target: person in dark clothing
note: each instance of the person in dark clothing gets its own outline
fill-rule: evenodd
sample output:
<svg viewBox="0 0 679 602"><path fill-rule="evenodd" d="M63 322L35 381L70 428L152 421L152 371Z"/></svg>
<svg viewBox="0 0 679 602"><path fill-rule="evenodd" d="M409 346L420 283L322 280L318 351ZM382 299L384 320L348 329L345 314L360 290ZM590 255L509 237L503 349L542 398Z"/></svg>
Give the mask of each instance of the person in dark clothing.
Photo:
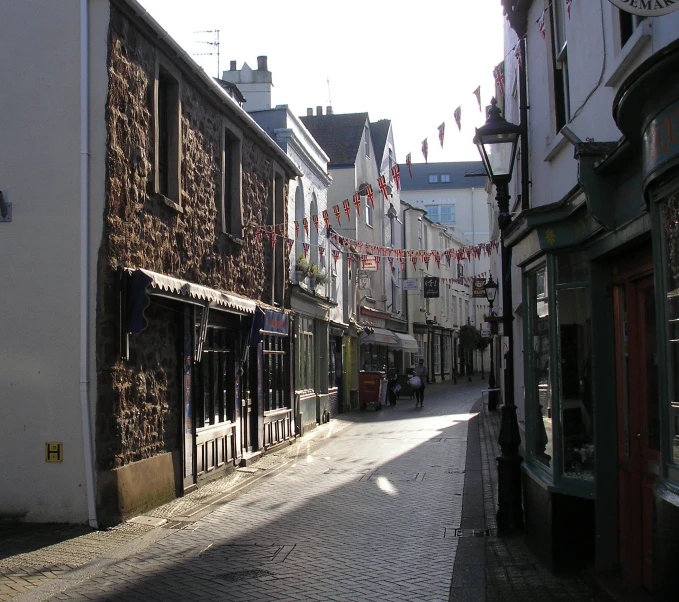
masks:
<svg viewBox="0 0 679 602"><path fill-rule="evenodd" d="M421 385L420 388L415 390L416 407L418 406L423 407L424 394L425 390L426 377L427 373L427 368L424 363L424 359L420 358L415 366L413 371L415 375L419 377L421 381Z"/></svg>

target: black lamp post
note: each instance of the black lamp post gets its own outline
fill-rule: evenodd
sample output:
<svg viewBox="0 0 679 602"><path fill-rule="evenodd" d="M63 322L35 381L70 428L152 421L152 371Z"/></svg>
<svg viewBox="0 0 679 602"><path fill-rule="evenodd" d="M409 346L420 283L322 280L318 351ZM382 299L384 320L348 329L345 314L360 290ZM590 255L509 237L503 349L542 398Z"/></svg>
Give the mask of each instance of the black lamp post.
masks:
<svg viewBox="0 0 679 602"><path fill-rule="evenodd" d="M523 526L523 519L520 465L523 459L517 451L521 442L514 400L513 330L511 263L511 253L505 250L504 242L506 229L511 223L509 187L522 126L505 121L497 107L496 99L492 99L486 123L476 130L474 141L478 148L487 174L496 189L496 199L499 210L498 223L501 235L503 326L503 334L506 338L507 348L504 372L504 400L499 441L502 453L498 459L498 504L497 523L500 531L510 532Z"/></svg>
<svg viewBox="0 0 679 602"><path fill-rule="evenodd" d="M496 333L496 321L491 321L490 356L490 371L488 381L488 386L489 390L488 395L488 407L489 411L495 411L497 408L497 391L492 390L496 388L494 361L493 338ZM486 298L489 304L489 317L493 317L493 307L497 292L498 285L491 276L484 286Z"/></svg>

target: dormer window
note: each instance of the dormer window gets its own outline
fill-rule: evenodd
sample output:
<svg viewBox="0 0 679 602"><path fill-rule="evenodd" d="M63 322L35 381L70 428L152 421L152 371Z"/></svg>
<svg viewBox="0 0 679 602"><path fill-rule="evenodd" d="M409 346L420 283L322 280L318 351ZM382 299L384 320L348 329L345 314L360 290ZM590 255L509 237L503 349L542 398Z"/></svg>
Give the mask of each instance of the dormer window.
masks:
<svg viewBox="0 0 679 602"><path fill-rule="evenodd" d="M428 183L432 184L434 183L438 183L439 179L439 178L438 174L430 174L428 177Z"/></svg>

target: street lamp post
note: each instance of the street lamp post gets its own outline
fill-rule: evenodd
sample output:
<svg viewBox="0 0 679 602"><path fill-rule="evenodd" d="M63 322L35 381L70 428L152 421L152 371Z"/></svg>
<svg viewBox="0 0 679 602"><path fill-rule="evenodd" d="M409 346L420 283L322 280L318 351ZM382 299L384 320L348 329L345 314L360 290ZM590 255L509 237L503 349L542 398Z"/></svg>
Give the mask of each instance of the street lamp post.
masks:
<svg viewBox="0 0 679 602"><path fill-rule="evenodd" d="M523 519L520 465L523 459L518 452L521 442L514 399L513 332L511 262L510 252L505 249L505 232L511 223L509 186L522 126L505 121L493 97L486 124L476 130L474 141L478 148L487 174L496 189L496 199L499 211L498 223L501 237L503 328L503 335L506 339L507 348L504 372L504 400L499 438L501 456L497 458L498 466L498 501L497 524L501 532L511 532L523 526Z"/></svg>
<svg viewBox="0 0 679 602"><path fill-rule="evenodd" d="M493 390L496 386L494 362L494 351L493 346L494 342L493 337L497 332L496 323L493 319L491 322L490 353L490 371L488 379L488 407L489 411L495 411L497 408L497 391ZM485 293L489 306L489 317L493 318L493 309L495 298L497 293L498 285L491 276L485 285Z"/></svg>

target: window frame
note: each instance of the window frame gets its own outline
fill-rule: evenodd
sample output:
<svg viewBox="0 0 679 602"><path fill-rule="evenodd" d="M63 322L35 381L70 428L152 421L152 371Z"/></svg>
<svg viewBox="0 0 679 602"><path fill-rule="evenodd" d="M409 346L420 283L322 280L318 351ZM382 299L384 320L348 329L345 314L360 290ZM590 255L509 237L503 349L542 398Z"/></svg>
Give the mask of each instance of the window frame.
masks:
<svg viewBox="0 0 679 602"><path fill-rule="evenodd" d="M428 177L428 184L434 184L439 183L439 178L438 174L429 174Z"/></svg>
<svg viewBox="0 0 679 602"><path fill-rule="evenodd" d="M559 133L562 127L569 123L571 118L570 93L566 26L563 0L554 0L548 5L550 26L551 58L551 66L550 75L552 82L552 91L551 100L554 117L555 135Z"/></svg>
<svg viewBox="0 0 679 602"><path fill-rule="evenodd" d="M242 160L243 131L227 118L222 118L221 139L221 171L220 196L218 210L221 233L238 238L242 238L243 228L242 177L243 179Z"/></svg>
<svg viewBox="0 0 679 602"><path fill-rule="evenodd" d="M451 177L449 173L443 173L445 174L440 174L440 175L439 179L440 183L450 183L451 181Z"/></svg>
<svg viewBox="0 0 679 602"><path fill-rule="evenodd" d="M153 194L164 201L167 205L179 211L182 211L181 196L182 191L181 182L182 140L181 118L182 106L181 100L182 92L182 76L180 71L167 57L156 51L154 68L153 99L154 154L153 165ZM161 174L163 162L161 158L161 153L165 155L166 175ZM160 115L164 105L163 98L167 101L166 116Z"/></svg>

